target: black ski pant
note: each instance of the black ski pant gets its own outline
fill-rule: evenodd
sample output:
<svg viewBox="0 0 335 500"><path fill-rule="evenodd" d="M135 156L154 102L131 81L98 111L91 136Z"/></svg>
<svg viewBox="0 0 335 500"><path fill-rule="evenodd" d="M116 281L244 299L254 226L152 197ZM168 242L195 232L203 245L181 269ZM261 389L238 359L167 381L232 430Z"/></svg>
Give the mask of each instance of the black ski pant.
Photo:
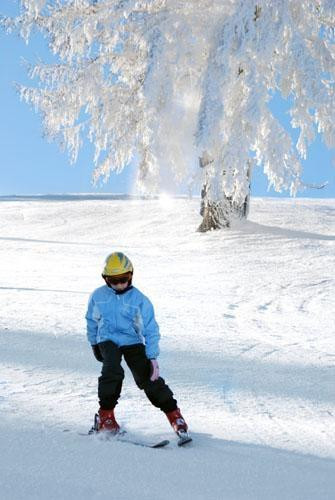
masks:
<svg viewBox="0 0 335 500"><path fill-rule="evenodd" d="M123 356L134 377L135 382L140 389L144 391L146 395L152 404L166 413L177 409L177 402L173 397L173 393L165 383L164 379L160 377L155 381L150 381L151 371L151 361L146 357L145 350L145 346L141 344L119 347L111 341L106 341L98 344L103 360L101 375L98 380L98 393L100 408L106 410L115 408L121 393L122 384L124 377L124 371L121 365L122 356Z"/></svg>

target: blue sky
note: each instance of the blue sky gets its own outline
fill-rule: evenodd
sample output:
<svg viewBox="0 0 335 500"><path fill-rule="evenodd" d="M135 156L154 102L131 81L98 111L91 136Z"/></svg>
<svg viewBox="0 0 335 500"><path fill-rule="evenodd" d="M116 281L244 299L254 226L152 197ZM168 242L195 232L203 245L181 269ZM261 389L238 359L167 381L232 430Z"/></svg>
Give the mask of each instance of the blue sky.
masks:
<svg viewBox="0 0 335 500"><path fill-rule="evenodd" d="M30 85L22 59L34 63L40 58L45 61L50 59L47 45L40 35L35 35L27 46L17 35L8 35L0 32L0 103L2 114L0 125L1 160L0 165L0 195L75 193L126 193L131 191L134 167L127 167L120 175L112 174L108 182L94 187L91 182L93 150L91 144L85 144L75 165L71 165L66 152L61 152L55 143L50 143L44 138L40 117L26 104L21 102L14 86L14 82ZM310 148L308 158L304 163L304 173L303 180L307 183L321 183L328 181L327 187L321 190L307 189L298 195L306 197L335 198L335 182L334 151L329 151L318 138ZM252 195L257 196L288 196L288 193L279 194L268 188L267 180L261 168L255 168L252 181ZM277 97L272 104L272 110L286 127L289 128L288 105ZM15 15L17 11L17 0L1 0L0 14ZM292 134L296 139L298 132L293 129Z"/></svg>

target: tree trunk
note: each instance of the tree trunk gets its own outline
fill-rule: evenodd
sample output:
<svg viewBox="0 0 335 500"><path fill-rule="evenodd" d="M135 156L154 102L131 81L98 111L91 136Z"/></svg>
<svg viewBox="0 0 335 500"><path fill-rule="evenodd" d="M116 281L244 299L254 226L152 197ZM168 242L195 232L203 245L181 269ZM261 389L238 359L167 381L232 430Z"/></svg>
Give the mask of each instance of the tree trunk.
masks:
<svg viewBox="0 0 335 500"><path fill-rule="evenodd" d="M242 219L247 218L249 210L250 191L245 198L242 204L237 204L233 202L231 197L227 197L223 192L222 199L218 201L211 200L211 182L206 170L205 179L201 192L201 201L200 214L203 218L202 222L198 228L198 232L205 232L225 228L229 228L233 219ZM202 168L207 168L212 162L207 155L204 154L199 160L199 166ZM250 188L250 181L251 169L249 165L248 174L249 186Z"/></svg>

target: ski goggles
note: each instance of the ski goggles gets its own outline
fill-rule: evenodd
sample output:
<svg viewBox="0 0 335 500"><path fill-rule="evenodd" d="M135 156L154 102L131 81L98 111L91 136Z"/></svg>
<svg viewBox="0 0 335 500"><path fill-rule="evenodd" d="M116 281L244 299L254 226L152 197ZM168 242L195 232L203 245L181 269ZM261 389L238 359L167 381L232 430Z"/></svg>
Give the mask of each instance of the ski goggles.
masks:
<svg viewBox="0 0 335 500"><path fill-rule="evenodd" d="M117 277L107 276L106 278L106 282L107 280L109 284L114 285L123 284L127 283L130 279L130 276L126 275L128 276Z"/></svg>

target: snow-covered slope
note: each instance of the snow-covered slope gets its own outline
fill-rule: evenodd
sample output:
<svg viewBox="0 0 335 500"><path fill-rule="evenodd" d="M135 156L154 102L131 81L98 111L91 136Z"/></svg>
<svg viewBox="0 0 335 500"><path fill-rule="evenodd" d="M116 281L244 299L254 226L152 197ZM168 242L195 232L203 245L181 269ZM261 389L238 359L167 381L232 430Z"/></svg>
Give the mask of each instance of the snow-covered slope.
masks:
<svg viewBox="0 0 335 500"><path fill-rule="evenodd" d="M249 221L227 232L197 233L199 200L174 199L168 200L64 198L1 199L0 241L0 307L0 405L1 419L0 498L5 499L169 499L332 499L335 491L335 405L334 290L335 200L253 199ZM195 439L189 449L178 449L165 417L149 404L133 382L128 371L116 415L121 424L136 435L171 439L170 447L160 450L143 449L124 443L109 443L78 435L87 430L97 409L96 389L100 366L94 359L86 340L84 316L89 293L102 283L100 275L105 255L115 249L127 253L135 265L134 283L152 299L161 329L161 373L173 390Z"/></svg>

